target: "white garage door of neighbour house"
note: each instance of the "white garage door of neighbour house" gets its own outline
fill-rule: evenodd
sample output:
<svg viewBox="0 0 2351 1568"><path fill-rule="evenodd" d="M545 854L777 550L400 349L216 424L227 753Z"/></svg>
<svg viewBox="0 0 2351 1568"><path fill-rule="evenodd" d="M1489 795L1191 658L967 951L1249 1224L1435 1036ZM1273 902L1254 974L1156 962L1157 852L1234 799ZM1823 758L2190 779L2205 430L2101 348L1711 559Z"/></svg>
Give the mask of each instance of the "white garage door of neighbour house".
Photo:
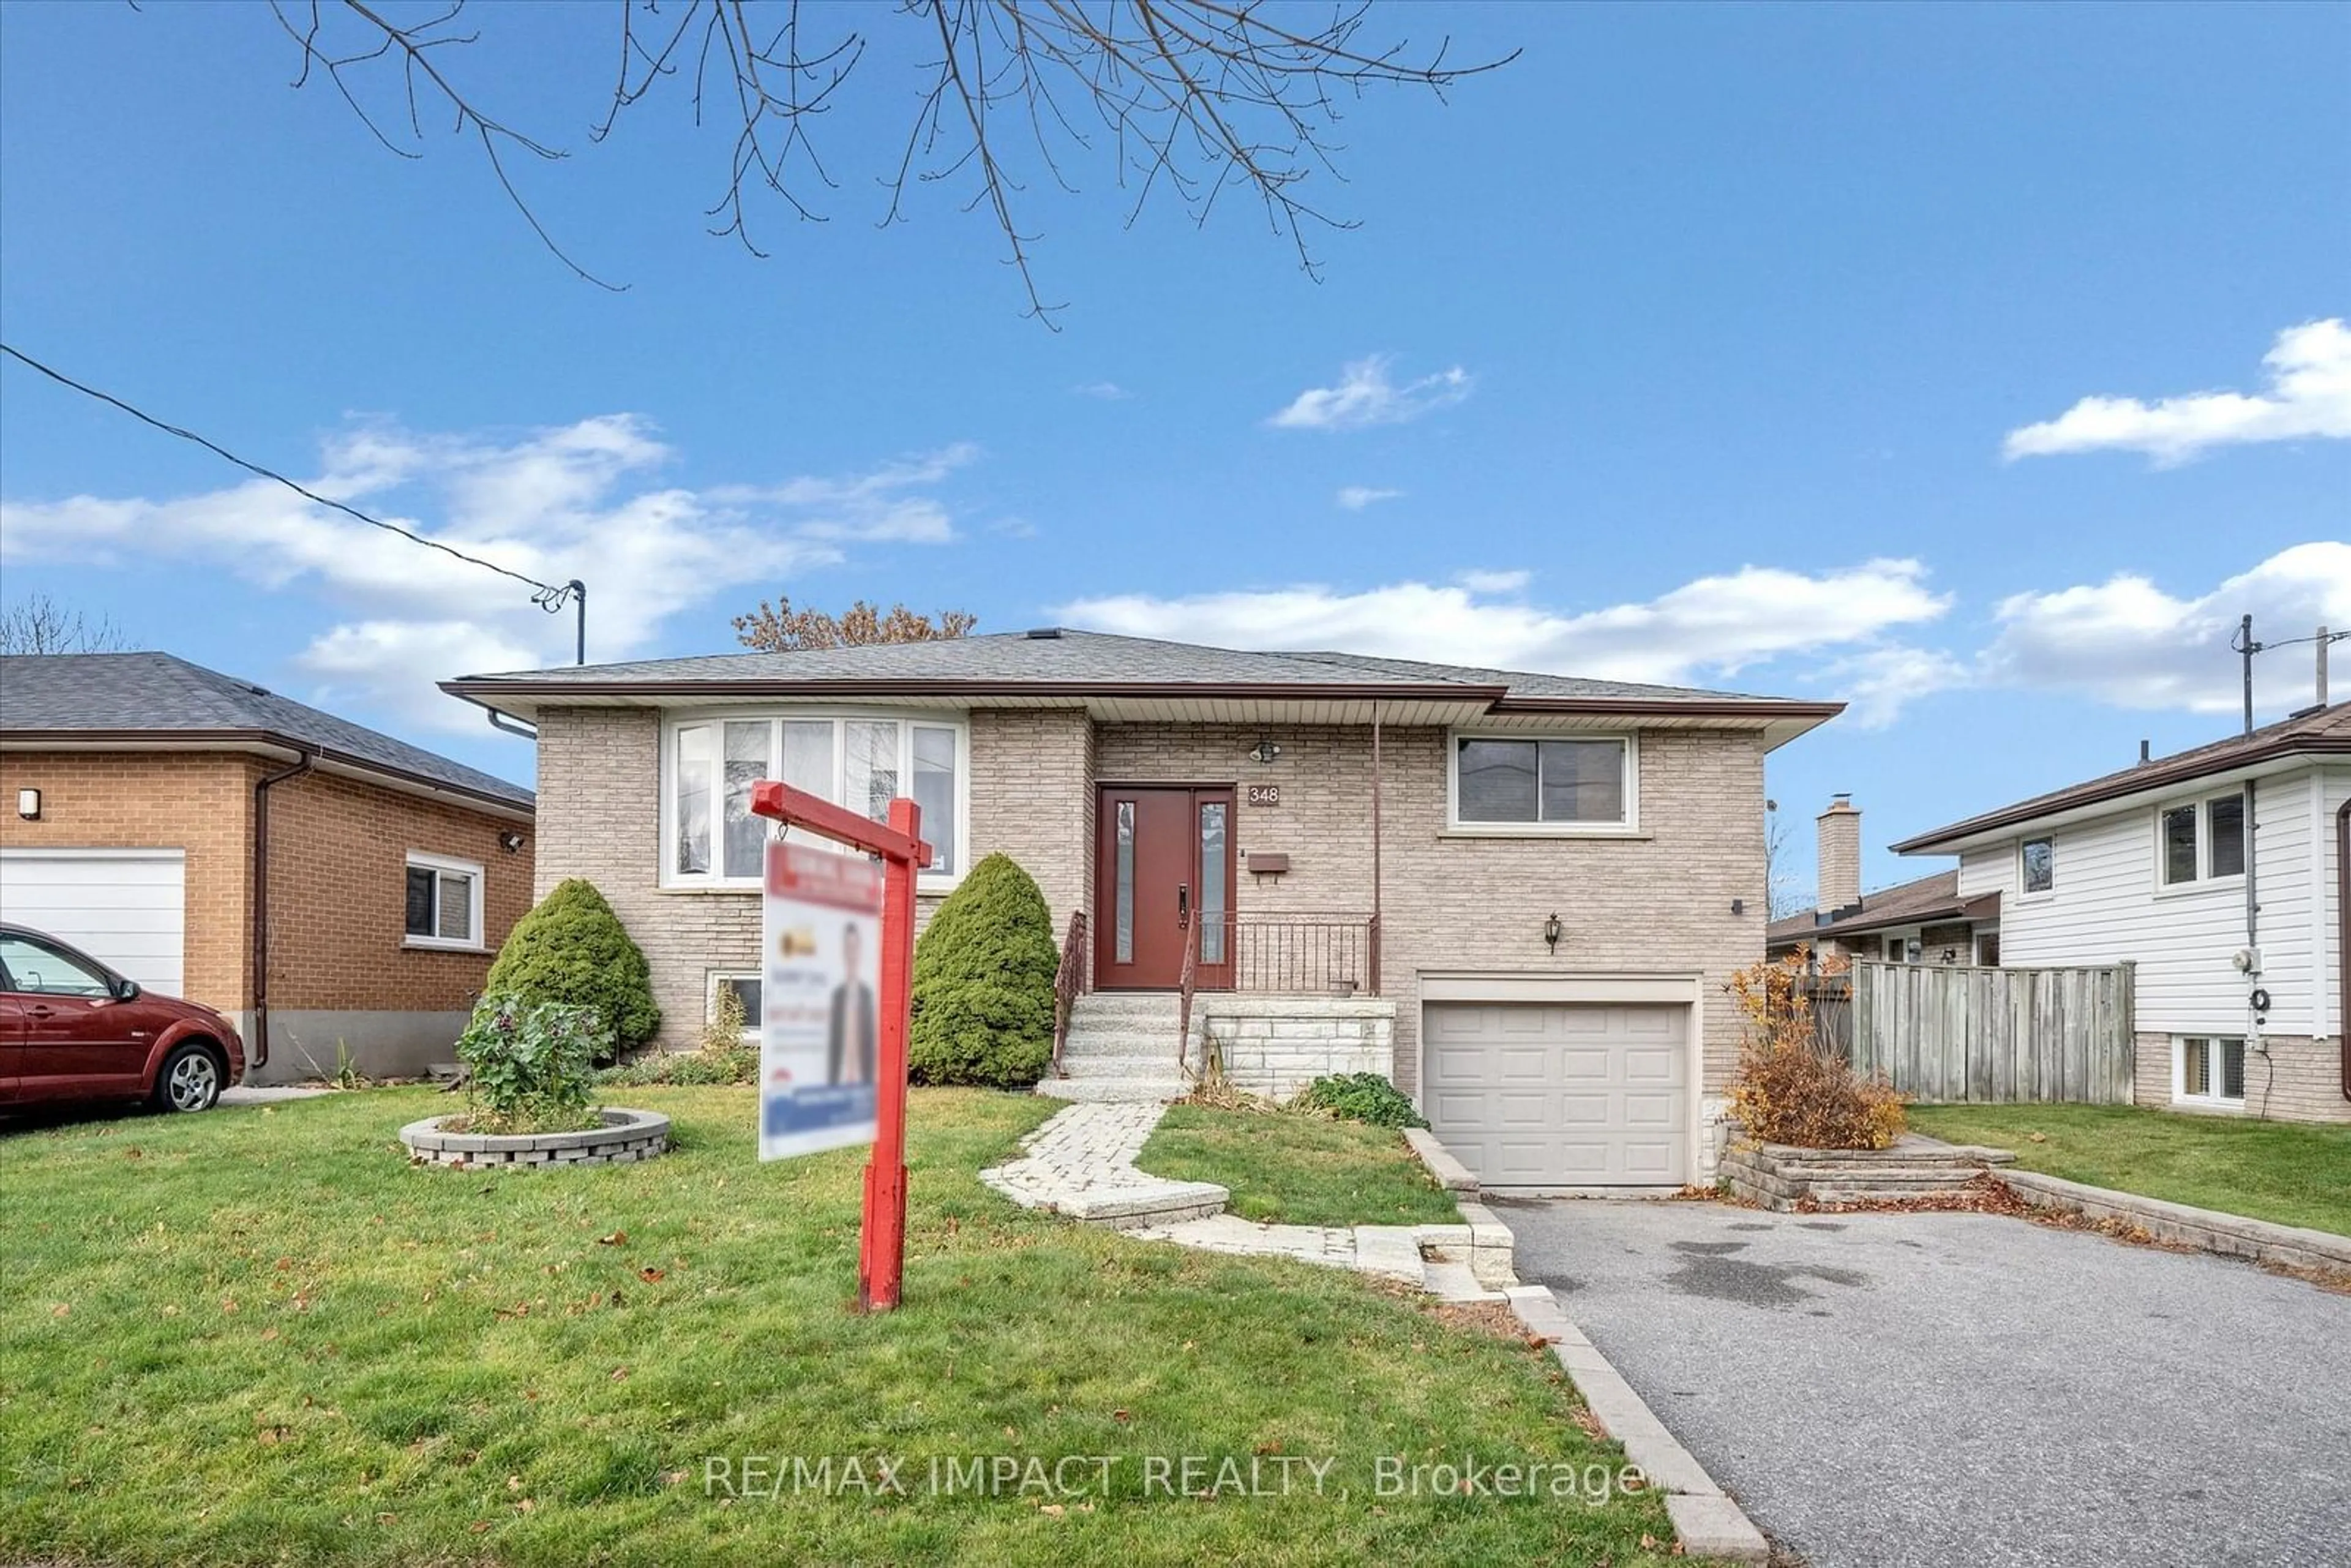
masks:
<svg viewBox="0 0 2351 1568"><path fill-rule="evenodd" d="M183 995L184 858L182 850L89 850L0 849L0 920L42 931L88 953L149 989L171 995Z"/></svg>
<svg viewBox="0 0 2351 1568"><path fill-rule="evenodd" d="M1437 1136L1487 1186L1505 1188L1682 1185L1687 1180L1690 1102L1689 1007L1686 1006L1431 1001L1423 1011L1423 1107Z"/></svg>

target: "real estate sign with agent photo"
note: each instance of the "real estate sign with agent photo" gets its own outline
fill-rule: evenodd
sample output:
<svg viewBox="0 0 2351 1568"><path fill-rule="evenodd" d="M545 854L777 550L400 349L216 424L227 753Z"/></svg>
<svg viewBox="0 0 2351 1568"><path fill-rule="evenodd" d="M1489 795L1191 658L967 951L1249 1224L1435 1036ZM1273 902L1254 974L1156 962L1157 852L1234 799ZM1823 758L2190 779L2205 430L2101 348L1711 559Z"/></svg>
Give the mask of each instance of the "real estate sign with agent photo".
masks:
<svg viewBox="0 0 2351 1568"><path fill-rule="evenodd" d="M776 841L766 845L760 1032L760 1158L773 1159L871 1143L875 1135L882 872L873 862L818 847Z"/></svg>

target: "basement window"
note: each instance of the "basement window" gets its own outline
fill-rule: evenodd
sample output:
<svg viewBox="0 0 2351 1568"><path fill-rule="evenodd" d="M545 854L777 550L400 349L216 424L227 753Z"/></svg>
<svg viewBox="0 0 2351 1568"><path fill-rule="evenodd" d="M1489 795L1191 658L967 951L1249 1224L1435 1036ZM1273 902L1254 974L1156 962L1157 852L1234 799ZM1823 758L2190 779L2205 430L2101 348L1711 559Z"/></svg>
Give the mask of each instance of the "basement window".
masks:
<svg viewBox="0 0 2351 1568"><path fill-rule="evenodd" d="M404 946L479 951L483 946L483 869L481 864L419 852L411 852L406 855L404 934Z"/></svg>
<svg viewBox="0 0 2351 1568"><path fill-rule="evenodd" d="M705 1022L716 1022L721 991L732 991L740 1005L744 1020L743 1038L746 1043L758 1043L762 1025L763 979L758 974L710 972L705 1010Z"/></svg>
<svg viewBox="0 0 2351 1568"><path fill-rule="evenodd" d="M2174 1097L2177 1103L2241 1109L2244 1103L2245 1040L2231 1037L2181 1037L2176 1040Z"/></svg>

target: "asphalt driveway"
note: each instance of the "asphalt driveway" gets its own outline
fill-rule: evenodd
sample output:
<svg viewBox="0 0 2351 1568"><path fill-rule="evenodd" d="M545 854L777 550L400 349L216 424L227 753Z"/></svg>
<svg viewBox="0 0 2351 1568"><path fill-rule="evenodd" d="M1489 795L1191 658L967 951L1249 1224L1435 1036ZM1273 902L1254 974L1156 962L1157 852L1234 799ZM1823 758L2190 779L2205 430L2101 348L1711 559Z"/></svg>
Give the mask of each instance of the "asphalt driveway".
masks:
<svg viewBox="0 0 2351 1568"><path fill-rule="evenodd" d="M2002 1217L1967 1214L1780 1216L1708 1203L1553 1200L1495 1206L1516 1234L1518 1272L1553 1290L1566 1312L1768 1534L1817 1568L1991 1568L2010 1564L2340 1564L2351 1560L2351 1299L2220 1259L2139 1249Z"/></svg>

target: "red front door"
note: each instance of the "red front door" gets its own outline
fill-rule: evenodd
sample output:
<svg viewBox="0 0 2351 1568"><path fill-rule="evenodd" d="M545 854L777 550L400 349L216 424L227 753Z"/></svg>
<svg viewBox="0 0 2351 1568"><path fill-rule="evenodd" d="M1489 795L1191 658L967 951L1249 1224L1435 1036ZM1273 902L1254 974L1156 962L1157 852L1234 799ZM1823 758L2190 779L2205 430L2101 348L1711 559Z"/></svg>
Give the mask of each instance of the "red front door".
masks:
<svg viewBox="0 0 2351 1568"><path fill-rule="evenodd" d="M1194 981L1199 988L1226 988L1232 984L1233 792L1229 787L1104 786L1099 790L1095 985L1101 988L1174 988L1180 984L1186 944L1196 928L1199 946Z"/></svg>

